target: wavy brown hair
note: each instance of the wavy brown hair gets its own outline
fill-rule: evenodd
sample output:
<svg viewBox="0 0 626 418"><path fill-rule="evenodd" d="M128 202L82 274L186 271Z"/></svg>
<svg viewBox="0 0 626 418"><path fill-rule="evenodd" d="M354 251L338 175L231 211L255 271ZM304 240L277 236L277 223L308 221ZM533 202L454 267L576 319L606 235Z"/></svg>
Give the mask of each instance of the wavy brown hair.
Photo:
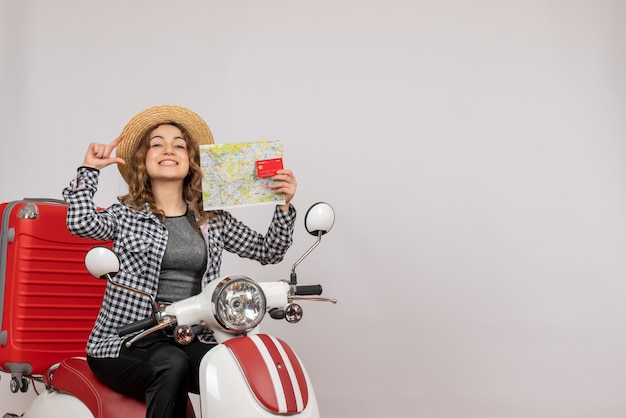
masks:
<svg viewBox="0 0 626 418"><path fill-rule="evenodd" d="M149 128L142 138L131 160L127 162L129 177L129 190L128 194L118 197L119 201L128 205L137 210L142 210L147 202L151 211L159 216L163 222L166 214L156 207L150 181L145 164L146 155L150 146L151 133L161 125L171 125L179 129L186 143L189 156L189 173L183 181L183 199L188 202L189 209L197 219L196 228L203 222L214 216L212 211L204 211L202 197L202 173L200 165L200 154L198 145L183 126L172 121L160 123Z"/></svg>

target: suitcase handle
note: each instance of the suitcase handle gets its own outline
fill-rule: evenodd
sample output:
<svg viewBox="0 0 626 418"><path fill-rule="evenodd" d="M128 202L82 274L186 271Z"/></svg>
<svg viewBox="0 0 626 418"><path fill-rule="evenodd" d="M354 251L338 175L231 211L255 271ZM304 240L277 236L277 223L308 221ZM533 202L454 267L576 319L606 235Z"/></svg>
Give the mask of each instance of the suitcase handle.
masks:
<svg viewBox="0 0 626 418"><path fill-rule="evenodd" d="M42 203L61 204L65 205L67 204L64 200L60 199L52 198L24 198L21 200L28 202L38 202Z"/></svg>

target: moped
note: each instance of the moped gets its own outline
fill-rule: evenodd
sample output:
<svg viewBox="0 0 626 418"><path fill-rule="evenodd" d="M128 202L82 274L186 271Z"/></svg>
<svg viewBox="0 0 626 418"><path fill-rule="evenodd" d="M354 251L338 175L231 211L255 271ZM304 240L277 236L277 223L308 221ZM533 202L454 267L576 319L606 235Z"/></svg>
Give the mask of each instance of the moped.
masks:
<svg viewBox="0 0 626 418"><path fill-rule="evenodd" d="M293 265L289 279L273 282L257 282L244 275L232 275L210 282L198 295L163 306L159 304L148 294L115 282L115 274L119 269L119 261L116 254L106 247L95 247L88 252L84 262L91 275L106 280L111 284L150 298L153 309L152 316L117 329L120 336L135 334L124 343L128 346L155 332L167 331L178 344L188 344L194 339L211 335L218 344L206 354L200 364L200 379L199 408L202 417L219 418L239 418L290 416L305 418L319 418L319 410L313 386L304 365L286 342L274 336L260 333L259 325L267 313L272 318L295 323L302 319L303 309L296 301L305 300L336 302L336 300L318 297L322 294L322 285L297 285L296 267L320 243L322 236L332 229L335 218L334 211L328 203L321 202L309 207L304 220L306 230L318 239ZM71 357L53 365L42 378L45 388L33 401L23 415L6 413L4 417L42 418L69 417L78 418L145 417L145 407L143 403L114 392L102 384L91 372L84 358ZM195 412L191 400L188 407L188 417L195 417Z"/></svg>

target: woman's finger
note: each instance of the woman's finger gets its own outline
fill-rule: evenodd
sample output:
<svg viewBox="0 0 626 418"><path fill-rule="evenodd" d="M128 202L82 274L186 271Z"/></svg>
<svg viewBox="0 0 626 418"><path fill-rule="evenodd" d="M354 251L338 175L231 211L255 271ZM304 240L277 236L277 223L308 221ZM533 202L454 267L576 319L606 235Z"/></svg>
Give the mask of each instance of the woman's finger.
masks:
<svg viewBox="0 0 626 418"><path fill-rule="evenodd" d="M113 149L122 141L125 136L125 134L121 134L111 142L109 146L112 150Z"/></svg>

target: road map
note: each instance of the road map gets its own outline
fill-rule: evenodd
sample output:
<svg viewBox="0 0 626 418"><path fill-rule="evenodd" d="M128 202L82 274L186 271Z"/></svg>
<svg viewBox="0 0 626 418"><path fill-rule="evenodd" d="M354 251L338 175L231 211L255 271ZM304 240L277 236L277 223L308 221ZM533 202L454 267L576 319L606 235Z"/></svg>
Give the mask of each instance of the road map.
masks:
<svg viewBox="0 0 626 418"><path fill-rule="evenodd" d="M225 209L245 205L274 204L285 204L284 195L274 193L268 186L273 181L268 178L258 178L256 171L256 161L283 157L283 150L281 142L277 140L266 141L200 145L201 167L203 175L202 184L204 210L210 210Z"/></svg>

